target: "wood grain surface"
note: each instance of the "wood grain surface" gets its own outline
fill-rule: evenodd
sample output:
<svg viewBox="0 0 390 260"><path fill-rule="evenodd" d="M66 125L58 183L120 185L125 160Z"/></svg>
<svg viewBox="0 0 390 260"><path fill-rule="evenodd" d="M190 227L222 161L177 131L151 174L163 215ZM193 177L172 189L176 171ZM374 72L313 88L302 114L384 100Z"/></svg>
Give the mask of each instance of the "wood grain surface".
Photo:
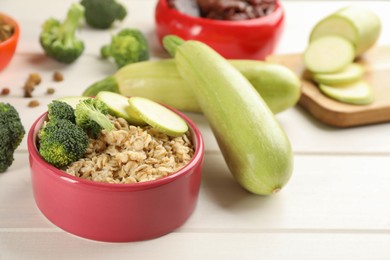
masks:
<svg viewBox="0 0 390 260"><path fill-rule="evenodd" d="M317 119L329 125L340 127L349 127L372 124L381 123L390 121L390 46L374 47L357 61L365 66L366 70L364 78L374 89L375 100L372 104L366 105L355 105L342 103L327 97L321 92L315 82L312 81L303 63L302 54L295 54L268 56L267 61L284 65L291 69L301 78L302 84L302 95L299 104Z"/></svg>

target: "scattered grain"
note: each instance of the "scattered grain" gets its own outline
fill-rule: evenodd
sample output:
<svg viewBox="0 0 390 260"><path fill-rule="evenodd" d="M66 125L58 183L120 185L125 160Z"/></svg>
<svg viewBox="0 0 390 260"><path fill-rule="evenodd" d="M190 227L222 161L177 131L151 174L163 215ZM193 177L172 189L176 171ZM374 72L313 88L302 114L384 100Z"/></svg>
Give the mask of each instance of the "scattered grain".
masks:
<svg viewBox="0 0 390 260"><path fill-rule="evenodd" d="M31 73L29 76L28 81L29 81L35 84L35 85L39 85L40 84L42 79L41 78L40 74L36 73Z"/></svg>
<svg viewBox="0 0 390 260"><path fill-rule="evenodd" d="M46 92L46 93L50 95L55 93L55 89L53 88L48 88Z"/></svg>
<svg viewBox="0 0 390 260"><path fill-rule="evenodd" d="M1 95L5 96L9 94L10 93L10 89L6 87L2 89L1 94Z"/></svg>
<svg viewBox="0 0 390 260"><path fill-rule="evenodd" d="M36 107L40 105L40 102L37 100L32 100L28 103L28 107Z"/></svg>
<svg viewBox="0 0 390 260"><path fill-rule="evenodd" d="M57 71L55 71L53 75L53 80L57 82L63 81L64 79L63 74L61 72Z"/></svg>
<svg viewBox="0 0 390 260"><path fill-rule="evenodd" d="M34 91L35 87L41 83L41 76L37 73L30 73L25 83L24 88L24 97L32 97L32 92Z"/></svg>

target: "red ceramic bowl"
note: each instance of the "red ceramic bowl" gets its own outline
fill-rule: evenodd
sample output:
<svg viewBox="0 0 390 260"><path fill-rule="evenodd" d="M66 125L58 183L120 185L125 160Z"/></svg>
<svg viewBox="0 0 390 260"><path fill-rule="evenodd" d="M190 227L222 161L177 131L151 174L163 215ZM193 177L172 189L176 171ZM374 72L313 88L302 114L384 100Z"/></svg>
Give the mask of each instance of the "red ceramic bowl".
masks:
<svg viewBox="0 0 390 260"><path fill-rule="evenodd" d="M83 179L69 175L54 167L43 160L38 153L36 145L37 133L47 117L46 113L39 117L30 129L28 136L28 145L32 184L35 201L41 212L53 223L64 230L78 236L94 240L113 242L126 242L144 240L158 237L170 232L179 227L187 220L195 208L200 186L202 165L204 153L204 148L202 136L196 125L180 112L175 111L186 120L192 133L195 152L192 160L184 168L173 174L158 180L133 184L119 184L101 183Z"/></svg>
<svg viewBox="0 0 390 260"><path fill-rule="evenodd" d="M205 43L211 47L224 57L230 59L259 59L263 60L268 55L272 53L279 39L282 32L284 21L284 11L279 1L277 1L275 10L270 14L261 18L239 21L223 21L201 18L187 15L169 7L166 0L159 0L155 10L155 23L157 35L161 44L161 39L166 35L173 34L187 40L197 40Z"/></svg>
<svg viewBox="0 0 390 260"><path fill-rule="evenodd" d="M20 30L18 23L12 18L6 15L7 14L0 13L0 17L2 18L4 22L13 26L15 31L14 32L14 33L10 38L5 41L0 43L0 71L2 70L8 65L12 58L15 52L19 38Z"/></svg>

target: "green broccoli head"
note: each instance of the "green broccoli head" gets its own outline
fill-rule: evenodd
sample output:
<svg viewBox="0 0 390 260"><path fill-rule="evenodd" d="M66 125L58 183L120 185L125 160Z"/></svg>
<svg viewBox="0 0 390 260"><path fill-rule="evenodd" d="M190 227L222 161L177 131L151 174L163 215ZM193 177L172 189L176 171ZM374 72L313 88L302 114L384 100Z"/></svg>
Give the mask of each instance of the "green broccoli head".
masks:
<svg viewBox="0 0 390 260"><path fill-rule="evenodd" d="M60 119L58 120L50 121L42 128L38 134L39 140L39 152L43 159L57 168L62 168L79 159L85 154L89 142L88 137L84 130L76 125L65 119Z"/></svg>
<svg viewBox="0 0 390 260"><path fill-rule="evenodd" d="M14 151L12 143L12 138L9 133L9 129L0 127L0 173L2 173L6 171L12 164L14 159L13 155Z"/></svg>
<svg viewBox="0 0 390 260"><path fill-rule="evenodd" d="M13 160L13 156L14 152L21 142L25 134L25 130L22 124L21 120L17 111L13 106L7 103L0 102L0 173L6 171L8 167L12 164Z"/></svg>
<svg viewBox="0 0 390 260"><path fill-rule="evenodd" d="M70 105L66 103L61 101L53 100L52 103L48 104L48 116L49 120L53 121L54 120L65 119L70 121L75 124L75 119L74 110Z"/></svg>
<svg viewBox="0 0 390 260"><path fill-rule="evenodd" d="M12 147L14 151L20 144L25 134L25 130L18 113L16 109L11 105L7 103L4 103L0 102L0 128L7 128L9 131L8 135L9 133L12 143Z"/></svg>
<svg viewBox="0 0 390 260"><path fill-rule="evenodd" d="M67 16L64 22L62 24L58 19L50 18L44 22L40 36L40 43L44 50L47 55L51 57L60 62L67 63L71 63L77 59L84 51L84 42L75 37L75 31L78 26L84 15L84 7L78 3L74 3L68 11Z"/></svg>
<svg viewBox="0 0 390 260"><path fill-rule="evenodd" d="M110 44L106 45L101 48L101 57L106 58L112 57L119 68L131 63L148 60L149 58L149 50L148 43L145 37L142 32L136 29L123 29L117 34L113 36Z"/></svg>
<svg viewBox="0 0 390 260"><path fill-rule="evenodd" d="M90 135L94 137L97 137L101 130L104 129L111 131L114 127L110 120L109 120L107 116L109 111L107 105L101 101L97 99L91 98L87 98L89 99L81 100L77 105L75 111L76 124L82 128Z"/></svg>
<svg viewBox="0 0 390 260"><path fill-rule="evenodd" d="M114 0L82 0L81 3L85 8L85 18L87 23L92 27L100 29L106 29L110 27L116 20L122 21L127 15L127 11L125 7L121 4Z"/></svg>

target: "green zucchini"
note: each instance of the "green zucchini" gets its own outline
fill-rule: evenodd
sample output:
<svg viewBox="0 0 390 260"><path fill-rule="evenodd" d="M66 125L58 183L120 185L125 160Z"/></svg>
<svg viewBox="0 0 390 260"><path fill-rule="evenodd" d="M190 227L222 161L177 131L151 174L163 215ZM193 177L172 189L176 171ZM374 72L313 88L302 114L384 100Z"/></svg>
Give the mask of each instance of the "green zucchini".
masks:
<svg viewBox="0 0 390 260"><path fill-rule="evenodd" d="M83 96L95 96L101 91L109 91L119 93L126 96L138 96L150 99L157 102L162 103L182 111L193 112L201 112L200 108L191 90L183 80L177 71L175 62L171 59L150 61L134 63L126 66L118 70L115 74L95 83L89 87L83 92ZM258 92L262 95L270 109L275 113L283 111L295 105L299 99L300 95L300 82L297 76L290 70L284 66L257 61L247 60L232 60L231 63L251 82Z"/></svg>
<svg viewBox="0 0 390 260"><path fill-rule="evenodd" d="M175 63L180 74L192 91L211 127L226 162L233 176L243 188L255 194L268 195L278 191L289 181L293 168L293 155L289 140L283 129L279 124L274 115L262 98L247 79L233 66L208 46L198 41L189 41L179 44L176 36L168 36L163 39L164 47L175 56Z"/></svg>

